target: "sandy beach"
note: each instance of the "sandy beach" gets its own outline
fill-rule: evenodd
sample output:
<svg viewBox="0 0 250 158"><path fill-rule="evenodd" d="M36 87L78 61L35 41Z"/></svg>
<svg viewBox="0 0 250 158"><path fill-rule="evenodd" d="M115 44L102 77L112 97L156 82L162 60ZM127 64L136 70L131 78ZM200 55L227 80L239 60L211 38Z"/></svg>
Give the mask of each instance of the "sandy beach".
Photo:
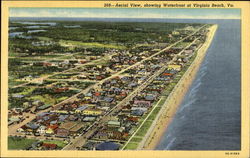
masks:
<svg viewBox="0 0 250 158"><path fill-rule="evenodd" d="M156 117L156 118L152 124L144 138L139 145L137 149L140 150L151 150L155 149L161 138L166 130L168 126L171 122L179 106L182 102L186 93L194 80L201 64L212 41L218 26L214 25L209 28L209 32L207 36L207 38L205 42L199 49L197 53L197 55L193 62L185 73L172 91L166 100L162 108Z"/></svg>

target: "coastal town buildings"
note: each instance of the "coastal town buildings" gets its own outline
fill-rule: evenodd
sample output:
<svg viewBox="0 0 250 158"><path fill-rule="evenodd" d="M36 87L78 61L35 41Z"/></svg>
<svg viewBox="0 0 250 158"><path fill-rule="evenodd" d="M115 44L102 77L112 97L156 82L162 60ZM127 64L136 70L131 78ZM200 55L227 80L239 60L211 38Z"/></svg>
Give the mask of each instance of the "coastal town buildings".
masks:
<svg viewBox="0 0 250 158"><path fill-rule="evenodd" d="M32 75L22 76L19 81L25 82L12 87L9 98L12 106L20 105L20 108L10 108L8 115L8 123L11 137L16 135L34 137L41 140L48 139L53 139L67 142L63 149L54 143L42 142L33 145L30 149L37 150L77 149L82 150L118 150L123 148L141 126L146 117L151 117L151 124L158 112L154 112L160 101L163 96L167 97L176 84L180 79L194 59L198 50L202 45L206 39L208 25L203 25L199 26L187 26L183 29L173 30L170 35L165 35L171 38L175 38L176 41L171 43L150 41L146 43L141 43L130 49L121 49L115 48L104 50L102 54L97 54L101 51L93 49L91 51L85 48L77 47L81 51L74 54L73 57L70 52L63 56L59 54L49 53L45 55L60 56L60 58L53 57L53 59L35 62L29 61L30 66L45 70L56 71L46 75L36 76ZM58 45L55 41L42 41L31 42L34 47ZM70 50L76 47L68 42L60 41L64 47L70 46ZM82 27L77 25L77 27L65 27L76 29ZM145 132L150 127L145 127ZM140 28L135 31L143 31Z"/></svg>

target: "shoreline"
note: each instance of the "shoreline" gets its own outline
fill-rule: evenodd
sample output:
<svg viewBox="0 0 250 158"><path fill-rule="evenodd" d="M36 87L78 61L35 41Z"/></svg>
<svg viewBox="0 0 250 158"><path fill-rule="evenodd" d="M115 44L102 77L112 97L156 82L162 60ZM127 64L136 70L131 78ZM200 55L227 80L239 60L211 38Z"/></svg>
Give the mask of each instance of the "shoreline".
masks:
<svg viewBox="0 0 250 158"><path fill-rule="evenodd" d="M213 39L218 26L219 25L214 25L209 28L209 32L207 36L207 38L204 44L200 47L194 60L190 66L176 85L164 103L160 111L157 115L154 121L145 136L145 137L140 143L137 149L138 150L154 150L159 143L165 131L167 130L168 126L172 121L177 111L185 96L191 85L196 77L196 75L203 61L207 51ZM183 88L178 88L181 87Z"/></svg>

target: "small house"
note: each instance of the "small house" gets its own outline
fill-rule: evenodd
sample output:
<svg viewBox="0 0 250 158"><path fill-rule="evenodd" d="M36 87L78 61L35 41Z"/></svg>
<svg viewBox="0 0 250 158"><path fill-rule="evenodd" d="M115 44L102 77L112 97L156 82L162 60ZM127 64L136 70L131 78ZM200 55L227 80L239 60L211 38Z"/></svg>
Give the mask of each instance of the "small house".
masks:
<svg viewBox="0 0 250 158"><path fill-rule="evenodd" d="M55 150L57 148L57 144L47 143L43 143L42 146L42 148L45 148L47 150Z"/></svg>
<svg viewBox="0 0 250 158"><path fill-rule="evenodd" d="M95 117L88 117L90 116L86 117L81 121L87 122L91 122L95 120L97 118Z"/></svg>
<svg viewBox="0 0 250 158"><path fill-rule="evenodd" d="M21 133L25 131L24 130L23 128L19 128L18 127L17 132Z"/></svg>
<svg viewBox="0 0 250 158"><path fill-rule="evenodd" d="M169 70L173 70L180 71L181 69L181 65L170 64L170 66L169 64L167 69Z"/></svg>
<svg viewBox="0 0 250 158"><path fill-rule="evenodd" d="M143 113L147 111L149 109L145 107L133 107L132 106L131 111L139 110L143 111Z"/></svg>
<svg viewBox="0 0 250 158"><path fill-rule="evenodd" d="M151 95L146 95L145 98L146 101L154 101L156 99L156 95L155 95L149 94Z"/></svg>
<svg viewBox="0 0 250 158"><path fill-rule="evenodd" d="M46 126L40 126L37 130L38 133L41 134L45 134L46 130Z"/></svg>
<svg viewBox="0 0 250 158"><path fill-rule="evenodd" d="M131 115L138 116L142 116L144 113L145 112L139 109L135 110L134 109L131 113Z"/></svg>
<svg viewBox="0 0 250 158"><path fill-rule="evenodd" d="M50 135L54 134L54 133L53 129L49 128L45 131L45 134Z"/></svg>
<svg viewBox="0 0 250 158"><path fill-rule="evenodd" d="M120 127L121 123L118 121L117 121L112 120L108 121L108 127Z"/></svg>
<svg viewBox="0 0 250 158"><path fill-rule="evenodd" d="M134 103L135 105L145 107L150 107L151 106L151 102L150 101L140 100L135 100Z"/></svg>

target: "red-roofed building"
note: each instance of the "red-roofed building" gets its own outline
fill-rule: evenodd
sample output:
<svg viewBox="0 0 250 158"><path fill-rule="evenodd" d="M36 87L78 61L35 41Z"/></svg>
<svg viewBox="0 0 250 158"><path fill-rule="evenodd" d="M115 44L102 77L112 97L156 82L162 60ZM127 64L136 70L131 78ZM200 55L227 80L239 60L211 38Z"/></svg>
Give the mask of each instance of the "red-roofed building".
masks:
<svg viewBox="0 0 250 158"><path fill-rule="evenodd" d="M145 107L150 107L151 106L151 102L150 101L140 100L135 100L134 103L135 105Z"/></svg>
<svg viewBox="0 0 250 158"><path fill-rule="evenodd" d="M122 92L121 94L120 92L120 96L125 97L127 96L126 92Z"/></svg>
<svg viewBox="0 0 250 158"><path fill-rule="evenodd" d="M128 117L127 120L130 121L134 122L138 122L138 117Z"/></svg>
<svg viewBox="0 0 250 158"><path fill-rule="evenodd" d="M42 146L43 147L46 149L53 150L57 148L57 144L47 143L43 143Z"/></svg>
<svg viewBox="0 0 250 158"><path fill-rule="evenodd" d="M57 93L66 91L70 88L67 87L65 88L58 88L53 91Z"/></svg>
<svg viewBox="0 0 250 158"><path fill-rule="evenodd" d="M54 125L50 125L46 128L49 128L53 130L53 131L57 129L58 127L58 125L56 124Z"/></svg>
<svg viewBox="0 0 250 158"><path fill-rule="evenodd" d="M79 60L78 62L79 64L83 64L87 62L86 60Z"/></svg>
<svg viewBox="0 0 250 158"><path fill-rule="evenodd" d="M43 62L43 66L45 67L52 66L52 63L47 62Z"/></svg>
<svg viewBox="0 0 250 158"><path fill-rule="evenodd" d="M164 73L161 75L166 76L172 76L174 74L168 73Z"/></svg>
<svg viewBox="0 0 250 158"><path fill-rule="evenodd" d="M78 107L77 104L71 104L72 109L73 108L77 108Z"/></svg>
<svg viewBox="0 0 250 158"><path fill-rule="evenodd" d="M100 96L102 94L99 92L95 92L95 96Z"/></svg>
<svg viewBox="0 0 250 158"><path fill-rule="evenodd" d="M104 77L99 75L97 76L96 77L97 80L102 80L103 78Z"/></svg>
<svg viewBox="0 0 250 158"><path fill-rule="evenodd" d="M123 136L125 138L129 136L129 134L128 133L124 133Z"/></svg>

